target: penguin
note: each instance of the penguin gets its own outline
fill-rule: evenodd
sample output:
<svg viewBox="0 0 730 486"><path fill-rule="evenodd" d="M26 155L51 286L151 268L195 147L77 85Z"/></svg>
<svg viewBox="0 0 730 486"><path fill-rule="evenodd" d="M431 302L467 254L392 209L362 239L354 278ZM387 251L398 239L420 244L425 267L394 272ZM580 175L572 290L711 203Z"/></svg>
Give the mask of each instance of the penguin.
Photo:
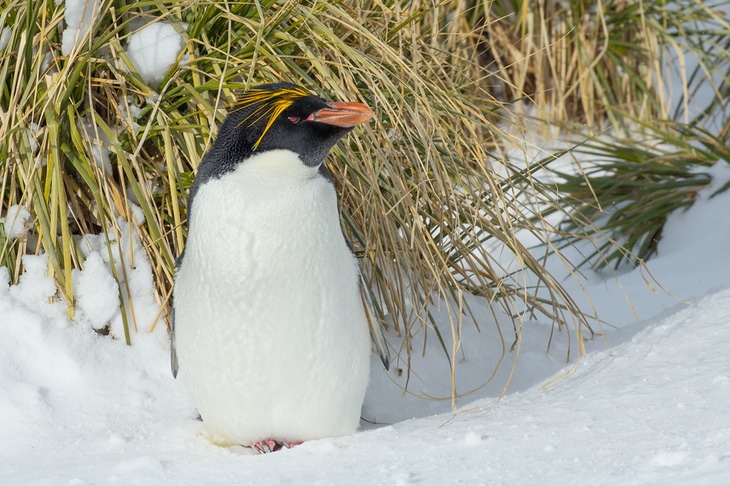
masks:
<svg viewBox="0 0 730 486"><path fill-rule="evenodd" d="M387 370L389 363L388 349L353 251L341 228L336 190L324 160L336 143L358 125L368 122L374 115L366 105L352 102L328 102L297 85L282 82L254 87L241 95L219 128L217 137L201 161L188 198L188 232L186 245L175 266L171 347L172 371L177 379L178 369L207 429L220 441L251 447L258 453L272 452L310 440L351 434L357 429L370 373L370 355L374 344Z"/></svg>

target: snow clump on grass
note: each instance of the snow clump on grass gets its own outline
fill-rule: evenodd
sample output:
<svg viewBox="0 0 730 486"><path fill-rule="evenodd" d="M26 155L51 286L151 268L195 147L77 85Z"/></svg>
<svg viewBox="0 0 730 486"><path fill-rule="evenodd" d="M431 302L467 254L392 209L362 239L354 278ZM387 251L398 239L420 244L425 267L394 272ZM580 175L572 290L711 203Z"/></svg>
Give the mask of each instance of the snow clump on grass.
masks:
<svg viewBox="0 0 730 486"><path fill-rule="evenodd" d="M88 322L96 330L103 329L111 320L119 310L119 289L109 267L103 260L99 252L93 251L88 256L85 261L83 270L74 270L74 292L76 296L77 308L82 314L76 319Z"/></svg>
<svg viewBox="0 0 730 486"><path fill-rule="evenodd" d="M142 78L149 84L158 83L165 75L177 60L179 54L184 44L184 40L172 24L165 22L158 22L149 24L133 34L130 38L127 49L127 53Z"/></svg>
<svg viewBox="0 0 730 486"><path fill-rule="evenodd" d="M8 44L10 40L12 32L11 28L7 26L0 28L0 51L4 50L5 48Z"/></svg>
<svg viewBox="0 0 730 486"><path fill-rule="evenodd" d="M94 123L86 119L82 119L79 125L80 130L86 135L86 140L90 147L90 151L93 161L105 175L110 176L113 174L112 167L109 155L109 151L106 147L111 143L108 136Z"/></svg>
<svg viewBox="0 0 730 486"><path fill-rule="evenodd" d="M161 318L161 309L156 297L152 267L142 244L136 226L120 217L115 228L109 228L109 242L103 234L86 234L79 240L79 247L86 260L84 269L75 274L75 285L79 286L77 300L85 321L96 329L103 329L108 323L110 333L113 337L120 338L124 335L124 324L121 309L123 303L129 324L130 331L149 332L153 330ZM103 301L115 312L105 312L101 305L91 304L96 297ZM112 281L112 264L118 280ZM121 294L121 304L118 299Z"/></svg>
<svg viewBox="0 0 730 486"><path fill-rule="evenodd" d="M65 14L66 28L63 32L61 49L63 55L69 55L77 44L82 41L90 30L94 19L98 17L100 6L98 0L65 0L66 6ZM62 2L57 0L57 4Z"/></svg>
<svg viewBox="0 0 730 486"><path fill-rule="evenodd" d="M48 255L24 255L22 259L24 270L17 285L9 287L8 295L15 301L15 305L50 318L65 315L67 306L57 298L57 288L54 279L48 275Z"/></svg>
<svg viewBox="0 0 730 486"><path fill-rule="evenodd" d="M25 207L18 205L14 205L9 207L4 218L0 218L0 223L3 223L5 235L8 239L13 240L23 235L28 229L31 217L30 212Z"/></svg>

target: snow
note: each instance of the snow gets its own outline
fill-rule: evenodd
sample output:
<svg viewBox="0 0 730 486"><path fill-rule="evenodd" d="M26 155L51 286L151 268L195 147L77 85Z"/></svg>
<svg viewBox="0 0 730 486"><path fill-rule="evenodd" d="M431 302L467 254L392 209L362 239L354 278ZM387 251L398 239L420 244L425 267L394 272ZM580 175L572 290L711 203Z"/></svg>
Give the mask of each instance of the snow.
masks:
<svg viewBox="0 0 730 486"><path fill-rule="evenodd" d="M590 352L584 360L565 363L565 340L558 340L549 354L545 352L546 323L527 322L513 381L503 399L496 401L515 355L508 353L499 376L478 392L459 400L459 413L450 413L450 401L424 400L402 392L396 369L405 365L397 360L388 374L375 361L363 415L387 424L363 424L363 430L351 436L309 442L291 450L259 457L240 447L223 447L209 440L184 387L170 377L167 333L161 324L149 332L160 311L153 292L151 271L133 225L118 220L118 245L112 245L113 262L127 277L138 325L131 348L124 345L118 322L111 327L115 339L98 335L93 330L120 318L116 310L117 287L110 277L110 255L99 234L84 237L84 269L75 275L80 311L74 323L68 317L48 275L46 257L24 256L25 271L18 284L10 287L7 269L0 271L0 312L3 335L0 345L0 474L3 484L171 484L246 483L264 480L271 484L719 484L730 483L730 352L730 254L723 243L730 227L723 216L730 205L730 193L711 194L730 178L728 166L720 164L713 170L714 185L702 191L694 207L671 216L657 255L647 269L675 295L651 291L639 269L620 274L617 281L590 274L586 284L599 314L605 319L605 338L588 342ZM464 359L456 370L462 387L486 381L499 351L485 316L481 334L464 322ZM443 374L446 361L429 336L427 357L416 357L409 390L417 394L447 394L451 380ZM434 310L438 320L446 319L444 308Z"/></svg>
<svg viewBox="0 0 730 486"><path fill-rule="evenodd" d="M246 483L266 479L270 484L647 484L724 484L730 477L730 418L726 406L730 390L725 343L730 342L730 327L717 325L730 320L730 291L725 289L669 317L651 322L629 342L593 355L548 388L537 387L507 397L500 402L481 401L455 417L442 415L407 421L346 437L310 442L292 450L265 456L249 456L245 451L215 446L201 436L201 424L193 419L185 392L170 379L161 341L126 349L120 342L102 340L77 327L63 325L63 319L43 319L26 308L5 331L14 352L4 345L0 360L0 381L5 391L0 409L7 425L0 430L0 473L6 484L106 484L113 482L143 484L200 484ZM39 366L37 356L54 361L54 366Z"/></svg>
<svg viewBox="0 0 730 486"><path fill-rule="evenodd" d="M161 318L161 309L155 292L151 265L145 254L134 223L127 222L122 218L118 218L116 228L109 228L110 243L108 249L103 234L95 235L84 235L79 242L85 259L83 271L74 272L75 295L79 302L80 314L76 319L94 329L100 329L109 324L110 332L113 337L124 340L124 315L128 318L128 326L139 331L140 335L162 326L156 326ZM112 278L112 266L120 281L119 286ZM120 296L125 307L123 315L118 305ZM114 305L113 312L105 307Z"/></svg>
<svg viewBox="0 0 730 486"><path fill-rule="evenodd" d="M140 126L137 122L142 113L142 109L135 104L131 96L120 100L117 106L119 117L126 127L136 133L140 130Z"/></svg>
<svg viewBox="0 0 730 486"><path fill-rule="evenodd" d="M12 35L12 29L8 25L4 27L0 28L0 51L4 50L7 45L8 45Z"/></svg>
<svg viewBox="0 0 730 486"><path fill-rule="evenodd" d="M63 32L62 37L62 55L68 55L84 41L91 30L93 22L98 18L100 11L100 4L99 0L65 0L65 16L66 28ZM57 0L57 5L64 2Z"/></svg>
<svg viewBox="0 0 730 486"><path fill-rule="evenodd" d="M155 22L147 25L130 36L127 49L127 54L136 67L138 72L149 85L159 82L176 62L179 54L184 45L184 40L172 24L165 22Z"/></svg>
<svg viewBox="0 0 730 486"><path fill-rule="evenodd" d="M545 348L552 326L541 319L525 322L518 354L510 351L512 336L501 337L485 303L465 295L481 329L464 317L462 343L453 380L459 393L478 389L457 399L458 413L452 413L450 366L433 332L413 335L413 349L428 349L424 356L414 352L409 376L405 354L394 354L390 372L384 371L374 355L370 385L363 409L362 431L350 436L308 442L291 450L256 457L243 447L226 447L211 441L182 383L174 381L169 370L169 339L161 318L161 296L156 295L151 266L137 233L145 215L132 205L135 222L118 219L109 229L110 243L101 234L79 237L83 269L72 273L76 312L72 321L49 272L46 256L23 256L23 272L17 285L11 285L8 269L0 268L0 481L1 485L112 484L397 484L598 484L730 484L730 308L730 254L728 250L730 191L714 194L730 180L730 166L721 162L712 169L713 185L701 191L693 207L670 215L657 254L645 267L618 273L586 271L583 280L575 281L555 258L547 264L582 308L597 310L605 334L585 343L589 354L582 361L566 360L568 346L576 347L574 333L559 332L548 354ZM151 23L129 37L128 55L146 82L159 82L176 62L185 41L171 24ZM66 22L62 50L68 55L89 32L98 0L66 0ZM24 235L32 214L22 206L10 206L2 220L9 241ZM430 309L438 322L448 328L450 302ZM121 302L128 318L133 346L125 346ZM102 138L95 160L104 171L109 162ZM391 334L388 341L398 350L402 341ZM578 260L581 248L567 250L568 255ZM139 115L129 106L130 122ZM101 139L92 129L90 139ZM108 327L109 337L98 333ZM502 390L511 374L509 389Z"/></svg>
<svg viewBox="0 0 730 486"><path fill-rule="evenodd" d="M3 226L4 232L8 239L13 240L23 235L26 231L30 223L31 215L29 211L25 207L18 205L13 205L8 208L4 217L0 218L0 222Z"/></svg>
<svg viewBox="0 0 730 486"><path fill-rule="evenodd" d="M109 155L109 151L106 147L110 145L110 140L102 130L93 122L83 117L79 123L79 129L85 135L85 139L90 145L92 160L97 167L101 170L104 175L109 176L113 174Z"/></svg>
<svg viewBox="0 0 730 486"><path fill-rule="evenodd" d="M77 310L84 314L81 320L85 320L95 329L102 329L109 323L119 308L119 288L110 269L104 262L100 254L93 250L85 260L83 270L74 270L74 292L76 296Z"/></svg>

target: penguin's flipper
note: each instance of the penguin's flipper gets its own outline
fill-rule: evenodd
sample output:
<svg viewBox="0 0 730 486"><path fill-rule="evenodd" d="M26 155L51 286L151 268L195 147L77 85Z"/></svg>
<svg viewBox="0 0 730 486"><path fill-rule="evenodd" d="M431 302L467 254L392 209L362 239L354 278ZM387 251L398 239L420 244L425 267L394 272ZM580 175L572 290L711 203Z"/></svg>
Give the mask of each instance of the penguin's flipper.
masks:
<svg viewBox="0 0 730 486"><path fill-rule="evenodd" d="M360 275L359 288L362 301L369 327L371 338L386 370L389 369L390 356L383 329L373 310L372 300L369 289L366 285L361 273Z"/></svg>
<svg viewBox="0 0 730 486"><path fill-rule="evenodd" d="M171 369L173 378L177 379L178 369L179 369L178 360L176 352L175 325L175 307L173 302L171 313L171 324L170 331L171 329L170 337ZM185 248L176 260L174 267L174 274L177 276L181 266L185 253ZM190 214L190 204L188 207L188 214Z"/></svg>
<svg viewBox="0 0 730 486"><path fill-rule="evenodd" d="M175 339L175 317L174 306L172 311L171 326L171 333L170 337L171 339L170 343L171 359L171 369L173 377L176 379L178 372L178 361L176 352Z"/></svg>

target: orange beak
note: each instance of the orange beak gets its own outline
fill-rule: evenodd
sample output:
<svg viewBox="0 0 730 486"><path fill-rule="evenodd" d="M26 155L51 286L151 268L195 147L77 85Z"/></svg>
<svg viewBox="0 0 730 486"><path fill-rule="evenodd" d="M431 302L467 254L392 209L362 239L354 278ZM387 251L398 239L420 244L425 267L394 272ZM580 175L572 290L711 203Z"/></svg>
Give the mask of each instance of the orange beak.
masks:
<svg viewBox="0 0 730 486"><path fill-rule="evenodd" d="M313 113L311 117L311 121L323 123L345 128L350 128L368 121L374 116L373 112L364 104L353 102L328 102L329 107L321 109Z"/></svg>

